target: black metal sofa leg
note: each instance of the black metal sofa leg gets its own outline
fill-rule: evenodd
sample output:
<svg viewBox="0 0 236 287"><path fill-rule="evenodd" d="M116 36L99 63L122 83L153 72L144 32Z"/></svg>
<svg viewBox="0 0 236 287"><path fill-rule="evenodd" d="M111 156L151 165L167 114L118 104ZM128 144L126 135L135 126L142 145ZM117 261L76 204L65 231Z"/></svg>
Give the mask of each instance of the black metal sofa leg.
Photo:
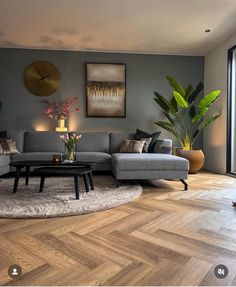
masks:
<svg viewBox="0 0 236 287"><path fill-rule="evenodd" d="M185 181L184 179L179 179L184 185L184 190L188 190L188 185Z"/></svg>

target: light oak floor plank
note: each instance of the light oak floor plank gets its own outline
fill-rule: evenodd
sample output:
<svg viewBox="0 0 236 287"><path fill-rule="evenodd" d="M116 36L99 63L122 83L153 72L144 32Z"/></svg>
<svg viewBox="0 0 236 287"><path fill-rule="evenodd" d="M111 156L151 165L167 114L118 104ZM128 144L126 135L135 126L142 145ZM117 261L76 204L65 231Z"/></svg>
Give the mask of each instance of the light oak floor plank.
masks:
<svg viewBox="0 0 236 287"><path fill-rule="evenodd" d="M185 286L208 285L213 286L236 285L236 209L232 207L231 201L236 200L236 178L205 172L194 175L189 175L189 191L183 191L183 185L178 181L172 180L142 181L144 191L142 196L134 202L109 210L92 214L60 218L46 219L0 219L0 285L8 285L40 286L47 285L111 285L115 286L126 285L142 285L146 286L155 285L181 285ZM22 268L23 274L21 279L14 281L8 276L7 271L10 264L19 264ZM214 268L219 264L225 264L229 270L229 275L224 279L218 279L214 274Z"/></svg>

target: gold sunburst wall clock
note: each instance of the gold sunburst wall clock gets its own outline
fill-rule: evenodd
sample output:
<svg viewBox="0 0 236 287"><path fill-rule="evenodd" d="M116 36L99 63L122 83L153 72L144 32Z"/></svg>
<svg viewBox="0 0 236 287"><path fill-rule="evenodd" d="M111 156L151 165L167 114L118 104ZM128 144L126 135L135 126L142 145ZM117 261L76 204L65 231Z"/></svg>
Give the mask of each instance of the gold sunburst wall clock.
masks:
<svg viewBox="0 0 236 287"><path fill-rule="evenodd" d="M60 73L56 66L49 62L45 61L35 61L27 66L24 73L24 81L26 86L29 91L35 95L40 96L48 96L54 93L60 86L61 80Z"/></svg>

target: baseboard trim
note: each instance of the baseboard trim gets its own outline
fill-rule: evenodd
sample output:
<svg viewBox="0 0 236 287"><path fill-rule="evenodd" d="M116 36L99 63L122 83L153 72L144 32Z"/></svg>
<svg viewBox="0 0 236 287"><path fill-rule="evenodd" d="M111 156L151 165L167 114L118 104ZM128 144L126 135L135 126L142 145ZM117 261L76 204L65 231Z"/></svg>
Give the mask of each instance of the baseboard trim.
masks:
<svg viewBox="0 0 236 287"><path fill-rule="evenodd" d="M226 174L226 170L220 169L213 167L211 167L207 166L209 167L204 167L205 172L206 171L213 172L219 174Z"/></svg>

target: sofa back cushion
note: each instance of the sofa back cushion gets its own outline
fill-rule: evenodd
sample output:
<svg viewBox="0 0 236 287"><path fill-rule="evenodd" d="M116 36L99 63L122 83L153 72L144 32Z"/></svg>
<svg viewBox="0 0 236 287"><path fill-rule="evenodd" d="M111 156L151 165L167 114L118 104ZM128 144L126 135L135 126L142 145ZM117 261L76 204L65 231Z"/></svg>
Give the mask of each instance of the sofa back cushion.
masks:
<svg viewBox="0 0 236 287"><path fill-rule="evenodd" d="M109 133L107 132L80 132L79 134L83 135L82 136L79 140L76 145L76 151L79 152L100 152L109 153Z"/></svg>
<svg viewBox="0 0 236 287"><path fill-rule="evenodd" d="M134 133L118 133L112 132L114 133L110 133L110 154L119 152L120 145L122 141L122 140L127 139L134 139Z"/></svg>
<svg viewBox="0 0 236 287"><path fill-rule="evenodd" d="M172 154L172 140L170 139L157 139L154 147L154 153L171 154Z"/></svg>
<svg viewBox="0 0 236 287"><path fill-rule="evenodd" d="M24 148L24 141L25 131L23 130L8 130L7 133L7 137L12 139L12 140L16 141L16 146L19 151L19 152L23 152Z"/></svg>
<svg viewBox="0 0 236 287"><path fill-rule="evenodd" d="M44 132L34 131L30 131L25 133L24 152L56 152L63 153L64 151L64 145L62 141L60 140L59 135L57 132Z"/></svg>

